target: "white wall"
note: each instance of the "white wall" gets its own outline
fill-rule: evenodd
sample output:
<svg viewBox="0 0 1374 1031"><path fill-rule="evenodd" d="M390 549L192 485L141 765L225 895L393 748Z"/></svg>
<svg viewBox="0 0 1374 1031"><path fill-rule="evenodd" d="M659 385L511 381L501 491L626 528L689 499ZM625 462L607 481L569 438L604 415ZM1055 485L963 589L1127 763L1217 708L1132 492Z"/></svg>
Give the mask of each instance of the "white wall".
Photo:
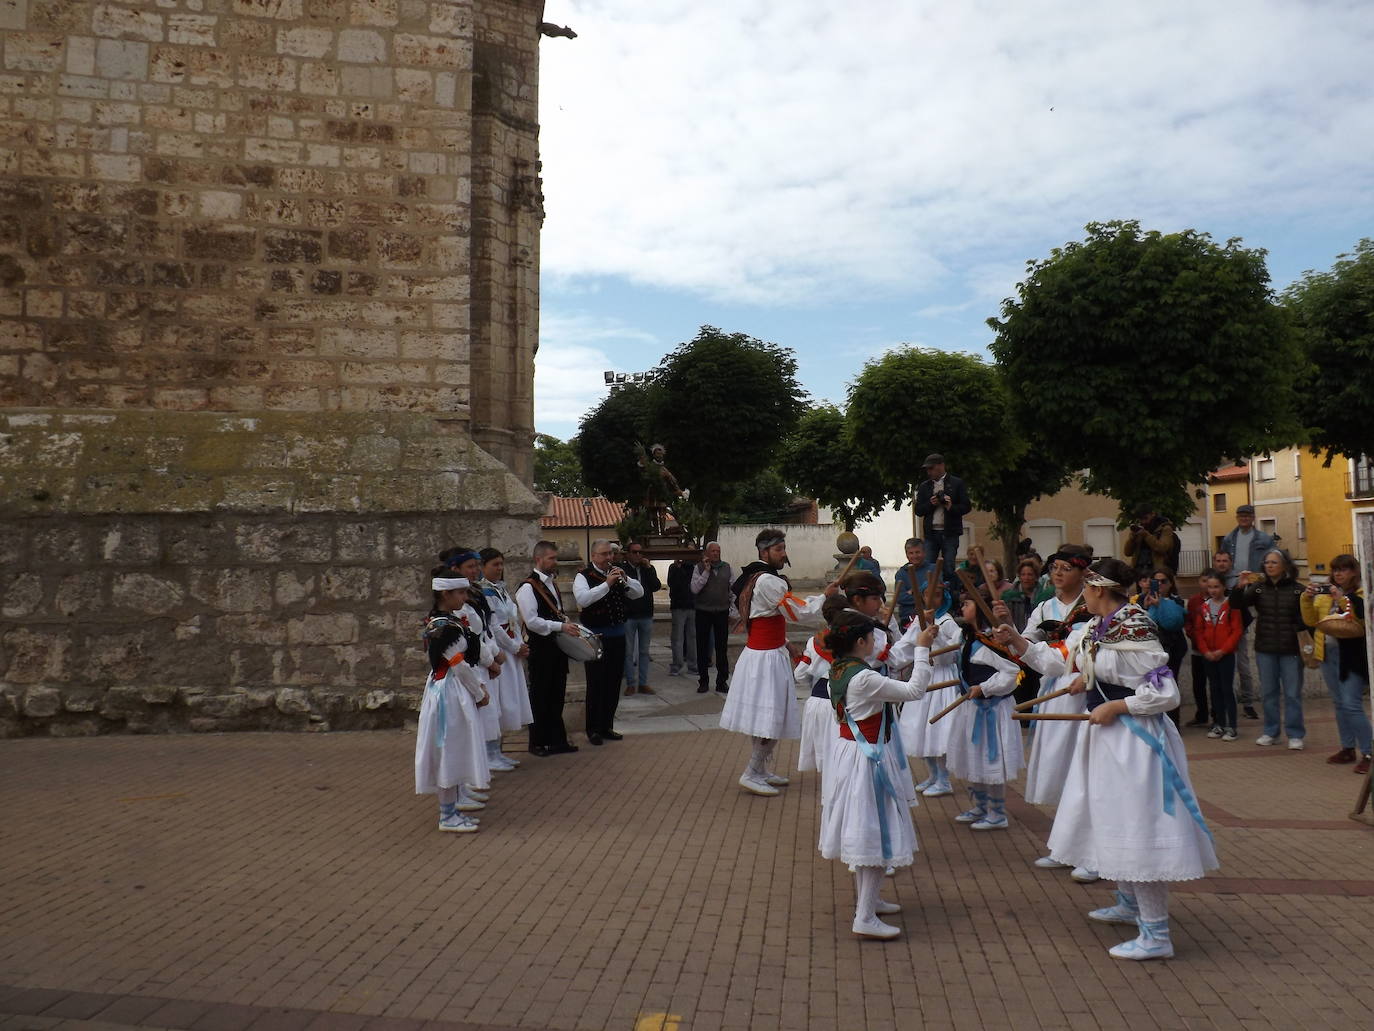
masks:
<svg viewBox="0 0 1374 1031"><path fill-rule="evenodd" d="M776 527L786 533L790 567L784 570L789 577L799 579L825 579L835 566L836 536L844 530L842 524L822 524L818 525L789 525ZM759 531L765 528L762 523L721 526L719 542L722 550L722 557L736 573L749 563L758 560L754 540ZM861 543L868 543L861 537Z"/></svg>

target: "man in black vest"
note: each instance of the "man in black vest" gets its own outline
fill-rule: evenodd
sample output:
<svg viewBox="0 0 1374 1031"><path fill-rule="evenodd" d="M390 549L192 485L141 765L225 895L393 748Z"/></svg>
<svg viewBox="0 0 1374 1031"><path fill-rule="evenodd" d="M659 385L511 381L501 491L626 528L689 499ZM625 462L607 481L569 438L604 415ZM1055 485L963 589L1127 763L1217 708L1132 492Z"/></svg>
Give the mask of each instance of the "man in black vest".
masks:
<svg viewBox="0 0 1374 1031"><path fill-rule="evenodd" d="M591 563L577 574L574 580L574 595L579 606L581 622L599 636L602 642L602 658L586 663L586 732L590 744L601 745L606 740L619 741L622 737L613 727L625 664L625 626L628 600L641 598L645 592L639 582L627 576L624 570L612 564L612 547L610 541L602 539L592 542Z"/></svg>
<svg viewBox="0 0 1374 1031"><path fill-rule="evenodd" d="M564 615L561 594L553 578L557 568L557 545L542 539L535 546L533 554L534 569L517 591L515 600L529 634L529 686L533 721L529 729L529 750L538 757L578 751L578 747L569 743L562 715L565 700L568 660L558 645L556 634L563 633L576 636L579 629Z"/></svg>

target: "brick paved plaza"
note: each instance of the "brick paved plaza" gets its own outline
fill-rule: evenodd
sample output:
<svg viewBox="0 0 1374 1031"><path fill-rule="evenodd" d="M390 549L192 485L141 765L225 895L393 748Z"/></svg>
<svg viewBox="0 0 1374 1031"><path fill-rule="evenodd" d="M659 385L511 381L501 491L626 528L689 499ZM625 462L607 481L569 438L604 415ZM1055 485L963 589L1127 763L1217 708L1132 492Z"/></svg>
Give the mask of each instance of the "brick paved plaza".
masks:
<svg viewBox="0 0 1374 1031"><path fill-rule="evenodd" d="M624 701L625 741L525 765L499 777L479 835L438 834L434 799L411 794L413 735L400 731L321 735L259 734L12 741L1 744L5 904L0 923L0 1025L16 1028L139 1026L220 1031L242 1028L732 1028L1103 1027L1368 1027L1374 999L1368 943L1374 919L1374 828L1348 819L1358 778L1322 761L1334 741L1329 702L1311 700L1307 753L1211 741L1190 730L1193 776L1216 834L1224 869L1174 896L1176 960L1136 965L1108 959L1105 949L1128 934L1084 919L1109 891L1034 869L1049 818L1014 798L1011 832L977 835L952 823L960 798L926 801L916 814L922 852L888 889L904 904L905 937L887 945L851 937L852 877L817 854L817 777L800 775L778 800L754 798L735 786L746 743L713 727L721 696L694 694L694 681L661 675L658 695Z"/></svg>

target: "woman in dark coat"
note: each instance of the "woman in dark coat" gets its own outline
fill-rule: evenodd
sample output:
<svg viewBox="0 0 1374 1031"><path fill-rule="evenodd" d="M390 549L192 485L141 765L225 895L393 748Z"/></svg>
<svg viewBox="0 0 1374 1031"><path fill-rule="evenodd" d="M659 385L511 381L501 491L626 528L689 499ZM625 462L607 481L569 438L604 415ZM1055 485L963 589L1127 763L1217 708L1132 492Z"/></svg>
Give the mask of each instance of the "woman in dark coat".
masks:
<svg viewBox="0 0 1374 1031"><path fill-rule="evenodd" d="M1276 744L1280 738L1280 715L1290 749L1301 750L1304 746L1305 729L1302 705L1303 670L1297 633L1305 629L1301 609L1302 587L1297 581L1294 568L1287 555L1278 549L1265 553L1263 564L1264 574L1242 574L1242 582L1231 594L1232 607L1254 607L1257 611L1254 635L1254 651L1261 684L1264 730L1255 743L1264 746Z"/></svg>

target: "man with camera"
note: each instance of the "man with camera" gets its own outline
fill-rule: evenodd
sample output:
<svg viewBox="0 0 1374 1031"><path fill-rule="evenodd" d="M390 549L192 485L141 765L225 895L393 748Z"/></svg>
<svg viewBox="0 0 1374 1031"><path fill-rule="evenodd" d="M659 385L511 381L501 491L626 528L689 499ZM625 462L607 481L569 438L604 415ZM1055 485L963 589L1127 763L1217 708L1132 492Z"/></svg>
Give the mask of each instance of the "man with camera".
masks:
<svg viewBox="0 0 1374 1031"><path fill-rule="evenodd" d="M1156 514L1151 506L1145 505L1136 510L1134 520L1128 529L1127 539L1124 546L1124 555L1133 565L1137 572L1147 572L1160 569L1166 569L1173 573L1177 572L1181 549L1181 541L1169 520Z"/></svg>
<svg viewBox="0 0 1374 1031"><path fill-rule="evenodd" d="M966 486L959 477L947 473L945 460L942 454L932 453L922 463L929 479L918 484L914 506L915 514L921 517L926 556L933 559L944 557L943 573L945 581L957 598L958 591L955 574L959 544L962 533L962 519L972 508Z"/></svg>
<svg viewBox="0 0 1374 1031"><path fill-rule="evenodd" d="M628 613L628 601L642 598L645 590L638 581L612 562L612 546L610 540L600 539L592 543L590 564L578 572L574 580L574 595L580 609L581 622L601 638L602 654L599 659L586 662L586 732L589 743L600 746L606 740L619 741L622 737L613 727L625 663L625 625Z"/></svg>

